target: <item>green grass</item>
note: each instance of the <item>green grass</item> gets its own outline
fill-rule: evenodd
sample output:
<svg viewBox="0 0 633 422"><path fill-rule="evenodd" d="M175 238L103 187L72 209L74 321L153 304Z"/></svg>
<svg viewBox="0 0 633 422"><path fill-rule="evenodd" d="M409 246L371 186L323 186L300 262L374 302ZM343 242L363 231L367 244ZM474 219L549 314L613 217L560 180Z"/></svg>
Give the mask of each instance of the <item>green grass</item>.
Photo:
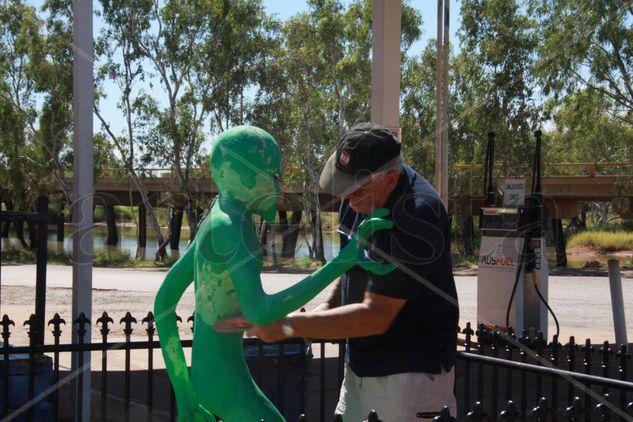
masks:
<svg viewBox="0 0 633 422"><path fill-rule="evenodd" d="M135 261L131 255L127 252L118 251L117 250L103 252L101 251L95 253L94 256L93 265L96 267L130 267L135 266Z"/></svg>
<svg viewBox="0 0 633 422"><path fill-rule="evenodd" d="M615 231L592 231L594 230L581 232L575 235L569 240L567 245L568 247L581 246L589 247L596 250L600 253L610 253L623 250L628 250L633 249L633 232Z"/></svg>
<svg viewBox="0 0 633 422"><path fill-rule="evenodd" d="M161 262L156 262L152 259L142 260L137 260L127 252L114 250L105 252L99 251L94 254L93 265L96 267L105 267L126 268L130 267L149 268L168 268L176 262L177 257L167 256L165 260ZM13 248L9 250L2 250L1 259L3 263L32 264L36 263L35 253L33 251L20 248ZM48 250L48 264L67 265L72 265L72 255L64 252L58 253Z"/></svg>
<svg viewBox="0 0 633 422"><path fill-rule="evenodd" d="M592 226L588 227L588 230L594 232L624 232L633 230L632 229L630 220L625 222L609 223L600 224L596 224Z"/></svg>
<svg viewBox="0 0 633 422"><path fill-rule="evenodd" d="M477 256L468 256L464 254L455 254L455 253L451 256L453 268L458 268L477 269Z"/></svg>
<svg viewBox="0 0 633 422"><path fill-rule="evenodd" d="M153 260L154 259L135 260L135 267L140 268L169 268L180 258L175 256L167 255L163 261L158 262Z"/></svg>
<svg viewBox="0 0 633 422"><path fill-rule="evenodd" d="M1 258L3 262L7 262L25 264L34 264L36 261L35 253L33 251L20 248L13 248L11 249L2 251ZM47 255L49 264L69 265L72 264L72 257L64 252L58 253L49 250Z"/></svg>
<svg viewBox="0 0 633 422"><path fill-rule="evenodd" d="M322 266L321 262L312 260L309 258L306 257L302 258L292 259L282 258L278 258L277 263L273 264L270 260L265 261L263 267L263 271L297 271L304 272L313 271L318 269Z"/></svg>

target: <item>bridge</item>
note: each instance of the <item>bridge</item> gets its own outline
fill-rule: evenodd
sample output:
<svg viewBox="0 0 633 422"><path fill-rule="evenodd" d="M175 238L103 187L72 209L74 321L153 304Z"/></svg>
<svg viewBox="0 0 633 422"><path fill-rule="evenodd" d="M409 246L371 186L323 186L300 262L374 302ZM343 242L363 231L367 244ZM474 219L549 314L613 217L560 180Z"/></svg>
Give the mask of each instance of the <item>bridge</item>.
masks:
<svg viewBox="0 0 633 422"><path fill-rule="evenodd" d="M542 177L542 192L547 206L553 218L570 218L578 215L578 203L591 201L600 202L612 202L616 211L624 218L633 218L633 162L615 162L611 163L557 163L543 165L547 175ZM108 205L138 206L142 202L140 194L125 169L103 169L96 175L94 190L95 204ZM152 206L180 208L184 207L185 199L182 193L179 181L173 170L161 168L139 170L139 178L145 189ZM462 177L468 177L475 193L453 194L449 205L451 212L455 212L457 208L464 210L466 205L476 216L484 200L481 184L482 165L454 164L453 169ZM190 170L189 189L194 198L213 198L217 193L217 187L213 181L208 168L198 168ZM278 205L279 210L284 211L303 209L302 200L304 193L303 185L297 183L284 184L283 189L284 194ZM322 211L337 211L339 203L337 199L321 192L319 199ZM66 181L72 190L72 173L66 173ZM556 173L575 173L577 174L556 175ZM291 175L297 169L289 169ZM513 174L512 178L521 178ZM50 193L62 193L58 190Z"/></svg>
<svg viewBox="0 0 633 422"><path fill-rule="evenodd" d="M547 176L543 176L541 180L543 197L550 216L555 219L571 218L579 214L579 204L583 202L608 202L612 203L616 212L623 218L633 218L633 162L613 162L611 163L556 163L544 165ZM482 181L483 165L458 165L454 168L464 173L475 173L473 182L476 187L478 194L459 194L453 196L454 200L451 208L460 207L464 209L471 209L473 215L478 215L479 210L484 204ZM523 178L512 174L511 178ZM498 181L502 182L504 178L498 177ZM532 177L526 177L529 183ZM568 173L563 176L559 173Z"/></svg>
<svg viewBox="0 0 633 422"><path fill-rule="evenodd" d="M579 203L592 201L612 203L616 212L623 218L633 218L633 161L612 163L559 163L543 165L547 175L541 179L544 202L555 225L560 225L560 220L577 216L580 211ZM146 217L140 194L125 169L103 169L95 176L94 203L104 206L109 230L108 244L117 244L116 223L114 219L114 206L137 206L139 210L140 233L145 233ZM153 207L168 207L176 210L173 223L179 228L181 224L185 199L174 171L170 169L145 169L139 172L139 178ZM453 194L449 202L449 212L453 215L459 215L472 221L467 215L477 215L484 202L482 191L482 165L454 164L452 170L459 177L467 179L474 193ZM217 188L207 168L190 169L189 189L194 199L213 198L217 193ZM304 211L304 185L291 183L283 185L283 192L278 205L279 211ZM319 201L322 212L338 211L339 201L328 194L319 193ZM72 172L66 175L68 186L72 190ZM178 249L179 233L172 241L172 247ZM53 190L52 196L62 198L61 191ZM10 192L0 192L5 201L10 197ZM58 238L63 239L63 226L58 232ZM502 182L503 177L497 177L498 182ZM141 244L145 244L144 239L138 239ZM289 169L290 174L298 170Z"/></svg>
<svg viewBox="0 0 633 422"><path fill-rule="evenodd" d="M542 192L551 215L560 218L570 218L578 214L577 207L580 202L594 201L599 202L613 202L616 211L624 217L633 218L633 162L615 162L613 163L558 163L543 165L548 173L582 173L570 175L550 175L542 177ZM95 194L97 203L121 205L137 205L141 202L139 194L129 177L120 169L104 169L95 179ZM163 206L180 207L184 205L184 198L180 193L180 185L173 171L169 169L145 169L140 177L153 206ZM217 189L208 169L200 168L191 170L190 189L194 197L214 197L217 193ZM300 200L304 193L303 185L296 184L284 185L284 197L280 200L279 209L283 211L302 208ZM471 201L475 212L483 205L483 196L480 189L479 193L470 195L458 194L452 196L455 203L466 200ZM454 170L471 172L475 182L480 179L482 166L474 165L454 164ZM338 201L327 194L320 194L320 203L324 211L337 211ZM72 181L71 173L67 180Z"/></svg>

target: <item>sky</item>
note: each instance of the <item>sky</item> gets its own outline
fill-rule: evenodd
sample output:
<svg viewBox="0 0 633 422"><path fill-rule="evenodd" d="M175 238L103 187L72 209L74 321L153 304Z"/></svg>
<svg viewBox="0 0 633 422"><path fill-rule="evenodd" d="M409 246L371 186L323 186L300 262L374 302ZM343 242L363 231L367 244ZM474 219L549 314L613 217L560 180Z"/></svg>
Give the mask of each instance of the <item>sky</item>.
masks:
<svg viewBox="0 0 633 422"><path fill-rule="evenodd" d="M423 30L422 39L412 47L413 52L420 52L425 44L432 38L436 38L437 26L437 0L409 0L409 5L422 13L423 25ZM277 15L278 18L284 20L300 12L307 10L307 4L306 0L265 0L264 5L267 13ZM449 25L450 37L450 41L453 46L457 46L456 31L459 24L459 13L460 5L458 0L450 0L450 20Z"/></svg>
<svg viewBox="0 0 633 422"><path fill-rule="evenodd" d="M429 40L436 38L437 24L437 0L408 0L409 5L421 12L423 22L421 39L411 47L410 54L414 55L420 53ZM267 13L274 15L281 20L285 20L299 13L308 9L306 0L264 0L264 6ZM121 133L123 129L121 114L116 108L117 99L112 96L101 101L100 108L116 134ZM456 33L459 23L459 0L450 0L450 41L454 49L458 48ZM100 18L95 17L93 22L94 28L94 36L97 36L101 28ZM104 92L119 92L118 88L114 84L104 87ZM40 10L44 0L26 0ZM94 133L101 131L101 125L95 116L94 123ZM99 9L99 0L92 0L94 9ZM160 93L155 93L160 100ZM343 0L345 4L350 0Z"/></svg>

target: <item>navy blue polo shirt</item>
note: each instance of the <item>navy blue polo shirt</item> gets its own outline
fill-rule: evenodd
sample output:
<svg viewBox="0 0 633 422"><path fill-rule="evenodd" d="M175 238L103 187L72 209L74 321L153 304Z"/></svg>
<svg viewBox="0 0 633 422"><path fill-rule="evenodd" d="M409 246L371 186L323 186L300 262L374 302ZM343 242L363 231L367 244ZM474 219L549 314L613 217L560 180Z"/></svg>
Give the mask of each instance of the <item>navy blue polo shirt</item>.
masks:
<svg viewBox="0 0 633 422"><path fill-rule="evenodd" d="M442 201L430 183L414 170L405 165L397 185L384 207L390 210L389 218L395 223L393 229L377 231L369 241L369 259L385 262L385 253L398 263L398 268L387 275L381 276L368 272L357 266L346 272L341 278L343 304L362 302L365 291L407 300L386 334L348 339L347 359L352 370L359 376L382 376L407 372L440 373L442 367L447 371L454 365L456 349L458 317L459 313L450 253L450 230L448 217ZM353 211L348 201L343 201L340 211L341 248L367 216Z"/></svg>

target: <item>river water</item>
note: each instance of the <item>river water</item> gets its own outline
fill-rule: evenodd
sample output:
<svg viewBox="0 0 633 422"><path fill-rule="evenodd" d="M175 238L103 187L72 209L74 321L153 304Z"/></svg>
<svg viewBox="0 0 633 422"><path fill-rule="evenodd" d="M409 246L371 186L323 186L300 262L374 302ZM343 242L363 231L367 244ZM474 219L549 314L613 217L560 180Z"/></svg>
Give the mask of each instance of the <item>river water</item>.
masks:
<svg viewBox="0 0 633 422"><path fill-rule="evenodd" d="M127 253L134 258L137 254L137 228L133 225L117 225L119 242L117 246L106 246L107 228L104 224L96 224L93 228L94 253L115 250ZM72 231L71 226L67 224L65 228L65 237L63 245L58 245L55 226L50 227L48 233L49 250L59 253L64 252L72 256ZM326 259L329 260L339 251L338 238L335 234L324 234L324 250ZM158 246L155 233L151 230L147 230L147 241L144 255L144 259L153 259ZM183 226L178 251L172 251L167 245L167 254L176 256L186 250L189 238L189 229ZM309 258L309 251L304 234L300 234L297 244L295 259ZM3 243L2 248L18 247L19 243L12 229L9 239ZM281 256L282 239L278 234L275 238L275 248L277 255ZM163 236L167 237L167 228L163 228ZM28 238L28 231L25 226L25 237ZM272 260L270 254L265 260ZM267 238L271 239L270 232ZM268 250L272 249L269 243Z"/></svg>
<svg viewBox="0 0 633 422"><path fill-rule="evenodd" d="M117 246L106 246L107 229L105 224L96 224L93 228L94 253L114 250L128 253L132 258L137 256L137 230L135 225L123 224L117 225L119 241ZM582 255L568 254L568 268L583 268L587 261L598 261L602 269L606 269L608 260L612 258L618 259L622 262L633 263L633 256L593 255ZM65 228L65 239L62 246L56 240L56 230L54 226L50 226L48 232L49 250L59 253L63 252L72 256L72 232L71 227L68 223ZM338 234L325 232L324 237L324 250L326 259L329 260L339 252ZM157 249L156 237L152 230L147 230L147 245L140 258L147 259L153 259ZM189 228L183 225L181 233L180 249L173 251L167 246L168 255L178 255L186 250L189 237ZM309 251L304 234L300 234L297 244L295 259L309 258ZM2 249L8 249L14 247L20 247L13 230L11 230L9 239L3 239ZM547 254L550 267L555 266L555 252L553 247L549 245ZM281 256L282 237L278 235L275 238L275 249L278 257ZM267 262L273 261L270 253L263 259ZM163 236L167 237L167 228L162 228ZM25 225L25 237L28 238L28 230ZM269 252L272 246L268 244ZM272 238L269 232L268 239Z"/></svg>

